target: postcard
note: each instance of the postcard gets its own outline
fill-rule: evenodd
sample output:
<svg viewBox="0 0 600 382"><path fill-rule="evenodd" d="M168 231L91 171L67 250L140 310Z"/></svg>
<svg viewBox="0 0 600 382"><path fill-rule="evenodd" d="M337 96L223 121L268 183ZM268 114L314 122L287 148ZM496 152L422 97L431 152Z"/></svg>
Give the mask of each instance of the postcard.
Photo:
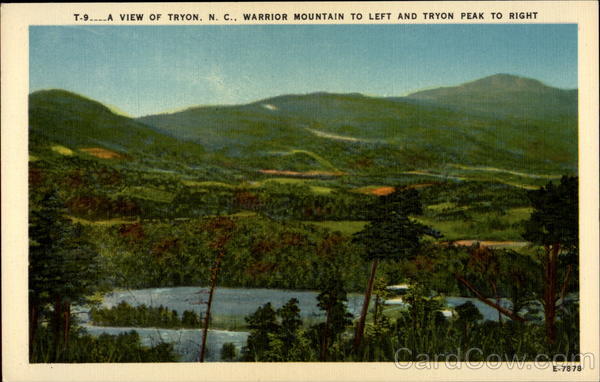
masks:
<svg viewBox="0 0 600 382"><path fill-rule="evenodd" d="M594 2L415 2L2 4L2 318L3 374L6 381L385 380L598 380L599 374L598 151L598 5Z"/></svg>

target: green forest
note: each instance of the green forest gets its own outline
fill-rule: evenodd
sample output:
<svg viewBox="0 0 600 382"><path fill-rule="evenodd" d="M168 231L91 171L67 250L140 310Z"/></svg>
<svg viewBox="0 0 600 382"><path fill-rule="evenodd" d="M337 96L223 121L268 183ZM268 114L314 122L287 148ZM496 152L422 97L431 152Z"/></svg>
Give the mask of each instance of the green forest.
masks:
<svg viewBox="0 0 600 382"><path fill-rule="evenodd" d="M576 356L579 352L579 316L577 132L576 93L543 88L533 79L504 97L537 97L526 119L519 103L505 103L494 111L460 99L470 88L478 92L490 84L484 80L455 94L451 101L421 102L419 96L395 99L321 93L303 96L282 96L268 101L282 111L279 116L257 104L217 108L201 108L134 119L118 115L96 101L61 90L42 91L29 95L29 356L31 362L170 362L182 359L172 343L147 344L135 328L195 329L203 345L197 360L204 360L205 341L215 329L242 332L248 335L242 347L226 341L218 350L220 360L250 362L325 361L408 361L423 353L432 357L457 351L473 362L497 354L533 360L538 354ZM260 303L233 324L210 309L219 302L218 288L286 290L315 292L314 317L308 317L295 296L284 303ZM114 291L203 286L210 292L202 314L195 309L121 301L109 307L102 300ZM132 328L128 333L94 335L86 330L87 326ZM502 76L492 82L506 81L501 90L487 89L498 98L516 79ZM361 295L359 312L349 312L349 295ZM564 106L544 113L545 97ZM477 303L494 311L494 319L485 318ZM452 296L470 299L449 307ZM400 297L390 285L406 285ZM401 297L402 305L388 303Z"/></svg>

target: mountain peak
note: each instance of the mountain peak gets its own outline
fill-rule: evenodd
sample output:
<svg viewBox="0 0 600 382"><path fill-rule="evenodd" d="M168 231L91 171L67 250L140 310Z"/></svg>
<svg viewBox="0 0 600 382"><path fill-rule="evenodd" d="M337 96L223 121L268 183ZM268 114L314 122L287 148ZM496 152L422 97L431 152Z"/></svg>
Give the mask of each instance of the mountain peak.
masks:
<svg viewBox="0 0 600 382"><path fill-rule="evenodd" d="M46 89L33 92L29 95L31 107L36 106L40 106L44 104L62 105L63 107L74 108L86 108L90 110L95 110L96 112L109 113L107 114L113 113L109 107L95 100L73 92L61 89Z"/></svg>
<svg viewBox="0 0 600 382"><path fill-rule="evenodd" d="M410 99L464 111L477 112L490 115L501 116L512 116L521 118L534 119L546 118L550 115L564 115L575 116L577 112L577 90L564 90L548 86L537 80L509 74L497 74L452 87L444 87L417 92L406 96Z"/></svg>
<svg viewBox="0 0 600 382"><path fill-rule="evenodd" d="M31 97L37 97L60 98L68 98L84 100L89 102L100 103L97 101L92 99L74 92L62 89L58 89L52 88L54 89L44 89L35 91L30 94Z"/></svg>
<svg viewBox="0 0 600 382"><path fill-rule="evenodd" d="M490 90L513 91L543 90L550 89L550 87L537 80L503 73L493 75L477 80L462 84L460 87L472 90Z"/></svg>

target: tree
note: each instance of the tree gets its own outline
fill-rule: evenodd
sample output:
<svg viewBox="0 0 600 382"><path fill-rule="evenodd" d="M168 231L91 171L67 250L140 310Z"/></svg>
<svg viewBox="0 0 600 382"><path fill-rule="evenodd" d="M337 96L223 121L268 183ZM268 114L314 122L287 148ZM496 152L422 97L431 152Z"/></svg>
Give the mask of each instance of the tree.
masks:
<svg viewBox="0 0 600 382"><path fill-rule="evenodd" d="M70 307L74 303L84 303L89 295L101 288L102 276L100 258L96 249L87 239L83 227L79 224L74 224L63 216L64 207L55 191L49 191L40 195L31 202L29 229L30 244L29 259L29 296L30 330L30 348L35 344L37 330L41 317L50 316L54 345L54 356L58 357L61 345L68 346L71 321ZM52 312L47 308L52 305Z"/></svg>
<svg viewBox="0 0 600 382"><path fill-rule="evenodd" d="M242 349L243 357L243 361L259 361L263 359L263 354L270 349L270 341L269 334L274 333L278 330L279 326L277 319L276 312L273 308L270 302L256 309L256 312L245 318L246 321L250 330L250 334L247 340L246 346Z"/></svg>
<svg viewBox="0 0 600 382"><path fill-rule="evenodd" d="M492 249L477 243L470 247L466 247L451 245L430 245L424 250L412 261L404 264L403 268L410 278L434 290L443 290L447 293L462 293L460 287L465 288L483 303L497 310L499 315L503 315L515 321L525 322L526 318L522 317L518 314L522 307L535 298L534 287L538 280L534 271L537 263L529 256L505 249ZM500 295L509 295L512 302L512 308L503 305L500 300Z"/></svg>
<svg viewBox="0 0 600 382"><path fill-rule="evenodd" d="M223 344L221 351L221 360L226 361L232 361L236 359L237 357L237 350L235 346L235 344L228 342Z"/></svg>
<svg viewBox="0 0 600 382"><path fill-rule="evenodd" d="M342 283L338 278L330 278L323 288L321 293L317 297L317 305L321 310L325 311L326 319L324 323L321 323L316 326L320 342L320 350L319 361L327 361L329 356L329 346L334 343L345 330L346 326L352 323L351 319L352 315L347 310L346 304L347 300L347 296Z"/></svg>
<svg viewBox="0 0 600 382"><path fill-rule="evenodd" d="M556 341L556 328L555 324L557 303L560 298L563 302L573 269L577 262L579 233L578 228L578 177L563 176L559 185L555 185L551 182L538 190L529 191L528 195L534 210L525 226L524 238L543 247L544 253L541 258L544 284L543 300L546 334L548 342L552 344ZM560 297L557 294L560 271L563 280ZM561 256L564 260L564 269L558 269Z"/></svg>
<svg viewBox="0 0 600 382"><path fill-rule="evenodd" d="M403 297L403 301L408 305L408 309L401 314L395 325L396 335L399 341L394 347L396 349L403 346L412 350L413 354L440 354L446 351L442 344L450 334L448 329L448 322L441 311L444 307L443 300L435 297L429 297L430 291L427 286L419 283L412 283L407 292ZM453 347L457 343L452 343Z"/></svg>
<svg viewBox="0 0 600 382"><path fill-rule="evenodd" d="M496 253L488 248L477 243L475 248L471 252L471 257L469 263L470 267L475 269L476 273L480 275L483 280L487 282L490 287L491 293L494 297L498 306L501 306L501 304L498 287L500 268L500 260ZM498 322L502 324L502 315L500 311L498 311Z"/></svg>
<svg viewBox="0 0 600 382"><path fill-rule="evenodd" d="M274 333L270 333L270 338L269 349L265 354L265 361L308 361L307 356L308 355L307 342L304 333L301 329L303 323L300 317L300 309L298 306L299 300L293 297L287 303L277 310L277 315L281 323Z"/></svg>
<svg viewBox="0 0 600 382"><path fill-rule="evenodd" d="M506 265L509 256L503 257L507 252L488 248L477 243L476 245L468 249L456 247L445 248L446 258L442 260L441 264L445 271L449 271L456 280L482 302L498 311L499 322L502 314L515 321L522 322L527 321L518 314L517 305L513 305L513 309L502 306L500 302L498 286L503 279L513 279L515 283L525 286L527 274L527 269L518 267L519 265L528 264L523 261L516 261L520 258L526 259L526 256L511 256L512 264ZM484 289L487 283L490 288L487 294ZM488 297L489 294L493 295L493 299Z"/></svg>
<svg viewBox="0 0 600 382"><path fill-rule="evenodd" d="M300 318L300 309L298 306L299 300L295 298L292 298L283 306L277 310L277 314L281 319L280 329L280 333L282 338L285 342L290 342L293 340L295 333L302 325L302 321Z"/></svg>
<svg viewBox="0 0 600 382"><path fill-rule="evenodd" d="M250 332L246 345L242 350L244 361L285 362L289 361L304 362L316 360L316 355L306 331L302 329L302 322L297 298L292 298L283 306L276 311L272 307L270 302L258 308L256 312L246 318Z"/></svg>
<svg viewBox="0 0 600 382"><path fill-rule="evenodd" d="M411 219L408 215L417 215L422 213L422 208L418 192L413 189L397 189L394 193L382 197L371 207L372 215L370 220L363 230L355 234L354 240L362 244L365 249L364 255L366 259L371 261L371 268L360 317L356 329L354 344L355 351L359 348L362 341L365 323L378 264L381 261L391 260L396 261L413 257L417 252L421 244L421 239L424 235L439 236L435 231Z"/></svg>
<svg viewBox="0 0 600 382"><path fill-rule="evenodd" d="M463 331L463 335L466 341L468 339L472 325L476 324L476 322L483 319L482 315L477 308L471 301L468 301L456 307L455 310L458 315L457 321L457 325L461 327Z"/></svg>
<svg viewBox="0 0 600 382"><path fill-rule="evenodd" d="M206 227L208 231L214 235L214 238L209 245L211 249L216 252L215 262L211 269L209 298L207 304L206 313L204 319L203 333L199 358L199 362L203 363L206 351L206 344L212 304L214 293L217 283L222 261L226 252L226 246L232 237L235 226L235 222L231 219L227 217L217 217L209 221Z"/></svg>
<svg viewBox="0 0 600 382"><path fill-rule="evenodd" d="M352 323L352 315L346 310L347 294L345 285L344 270L348 269L347 260L352 250L349 246L349 241L339 233L333 233L325 236L317 247L316 252L322 262L322 266L319 270L317 280L318 288L321 292L317 297L317 305L325 314L325 322L313 326L314 342L319 348L319 361L326 361L331 357L330 348L337 341L348 325Z"/></svg>
<svg viewBox="0 0 600 382"><path fill-rule="evenodd" d="M386 288L388 284L386 278L382 277L378 277L374 282L373 293L375 294L375 298L373 320L373 332L377 335L379 335L385 331L384 329L389 323L386 316L384 316L383 311L386 304L386 300L392 297L392 293Z"/></svg>

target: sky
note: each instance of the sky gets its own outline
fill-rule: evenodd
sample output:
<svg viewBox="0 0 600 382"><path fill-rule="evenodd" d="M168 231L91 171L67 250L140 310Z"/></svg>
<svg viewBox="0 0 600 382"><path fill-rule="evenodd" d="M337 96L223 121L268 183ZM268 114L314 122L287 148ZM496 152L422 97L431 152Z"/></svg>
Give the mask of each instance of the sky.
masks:
<svg viewBox="0 0 600 382"><path fill-rule="evenodd" d="M116 108L133 117L177 110L199 105L244 104L283 94L302 94L321 91L336 93L356 92L372 96L402 96L415 91L443 86L452 86L499 73L506 73L537 79L551 86L568 89L577 88L577 26L573 24L538 24L488 25L483 24L425 25L280 25L194 26L30 26L30 91L55 88L69 90Z"/></svg>

